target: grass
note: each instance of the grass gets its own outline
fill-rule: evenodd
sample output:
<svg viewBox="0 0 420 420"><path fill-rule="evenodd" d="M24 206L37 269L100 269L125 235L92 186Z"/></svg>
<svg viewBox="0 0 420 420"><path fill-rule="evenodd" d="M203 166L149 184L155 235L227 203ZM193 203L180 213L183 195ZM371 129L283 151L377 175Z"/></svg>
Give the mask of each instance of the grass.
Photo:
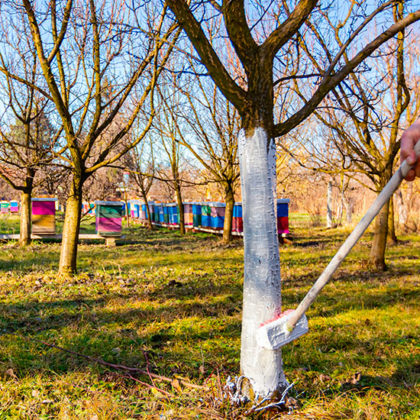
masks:
<svg viewBox="0 0 420 420"><path fill-rule="evenodd" d="M18 234L20 229L19 224L19 215L13 214L7 213L9 214L0 214L0 234ZM95 215L84 215L82 219L80 232L94 234L95 232ZM56 233L62 233L63 229L64 219L64 214L61 212L57 212L56 217Z"/></svg>
<svg viewBox="0 0 420 420"><path fill-rule="evenodd" d="M174 419L233 419L244 417L246 409L231 406L222 396L222 388L227 377L237 375L239 368L243 259L242 243L238 240L228 247L221 245L215 237L205 234L187 234L184 239L177 232L162 230L151 232L139 227L126 228L127 242L112 249L100 244L82 244L79 248L79 273L72 279L59 278L56 273L60 244L36 242L26 250L20 250L14 242L3 243L0 249L0 418L61 419L116 419L139 418ZM401 237L401 242L388 250L388 271L382 274L367 269L369 234L355 248L308 314L310 329L308 334L283 349L286 377L295 384L292 394L298 402L292 414L270 412L255 418L391 419L416 419L420 416L419 379L420 371L419 332L420 239L418 235ZM346 229L296 228L294 244L281 246L284 307L294 307L320 273L347 234ZM132 375L44 344L52 344L111 363L141 368L168 378L170 382L138 374ZM205 386L207 390L186 386L182 379L191 384Z"/></svg>

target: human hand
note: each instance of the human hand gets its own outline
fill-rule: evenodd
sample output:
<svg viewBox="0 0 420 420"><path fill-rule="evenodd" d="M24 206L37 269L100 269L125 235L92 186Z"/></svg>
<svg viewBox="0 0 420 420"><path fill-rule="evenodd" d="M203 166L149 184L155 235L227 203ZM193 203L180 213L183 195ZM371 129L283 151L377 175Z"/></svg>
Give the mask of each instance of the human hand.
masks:
<svg viewBox="0 0 420 420"><path fill-rule="evenodd" d="M417 158L414 149L415 144L420 141L420 119L419 119L407 129L404 132L401 138L400 157L401 161L406 160L409 165L413 165L415 164L414 168L409 171L405 179L409 181L413 181L416 177L420 177L420 158Z"/></svg>

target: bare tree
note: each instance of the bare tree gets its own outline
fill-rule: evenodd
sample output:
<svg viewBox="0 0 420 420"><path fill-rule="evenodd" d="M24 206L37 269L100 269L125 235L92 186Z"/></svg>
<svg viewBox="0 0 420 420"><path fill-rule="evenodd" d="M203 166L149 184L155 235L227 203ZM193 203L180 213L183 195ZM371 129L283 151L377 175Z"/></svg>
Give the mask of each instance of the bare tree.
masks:
<svg viewBox="0 0 420 420"><path fill-rule="evenodd" d="M148 2L134 11L126 7L124 1L90 0L86 2L69 0L64 3L53 0L47 4L23 0L17 4L10 4L8 12L18 14L29 23L31 37L44 78L48 86L48 92L43 92L55 105L57 116L63 125L63 136L69 152L62 157L71 169L71 186L67 201L60 260L60 273L73 273L76 269L77 247L80 221L83 183L99 168L112 164L143 139L151 125L154 114L153 103L150 98L158 76L173 47L173 42L179 32L173 22L165 23L166 8L153 8ZM149 106L149 115L143 123L143 128L128 146L121 148L121 142L129 133L141 110L145 111ZM133 25L137 26L133 36ZM13 79L15 74L8 74Z"/></svg>
<svg viewBox="0 0 420 420"><path fill-rule="evenodd" d="M259 2L248 2L246 11L244 0L214 1L210 2L166 0L199 55L199 59L222 93L236 108L240 114L242 128L239 138L239 151L244 217L245 271L241 353L241 371L246 380L241 381L243 393L254 399L276 395L288 386L282 367L281 350L266 350L257 343L256 332L260 324L279 315L281 311L280 266L274 206L275 170L275 153L274 138L283 136L311 115L328 93L337 86L382 44L392 38L408 25L420 19L420 11L413 12L385 29L373 39L361 38L362 34L384 14L388 14L393 1L381 3L375 10L363 2L340 2L341 13L330 12L332 8L315 0L301 0L296 3L284 1L270 8ZM243 68L243 77L234 79L230 73L221 47L229 39ZM304 84L303 95L285 112L275 113L282 116L281 122L274 119L274 92L279 86L284 93L277 98L276 108L290 102L287 95L295 95L295 82ZM314 35L320 26L328 28L324 22L332 19L345 40L336 42L334 31L327 31L320 39ZM210 37L208 28L216 21L221 27L221 37ZM314 51L318 51L317 59L323 69L320 73L312 61ZM343 24L341 16L351 15L351 24ZM349 60L344 56L352 47L354 52Z"/></svg>
<svg viewBox="0 0 420 420"><path fill-rule="evenodd" d="M51 103L32 86L40 80L39 69L34 50L28 41L28 37L21 35L29 32L28 25L5 17L1 24L10 29L4 33L2 41L3 48L0 52L0 61L2 68L7 70L1 74L0 79L1 99L4 111L1 117L0 140L0 175L8 184L21 193L20 246L27 246L31 241L31 198L33 190L39 181L36 176L40 168L53 160L53 150L57 142L60 131L53 128L49 118ZM8 76L11 70L21 78L29 81L28 86ZM12 47L16 53L9 54ZM21 37L15 36L18 29Z"/></svg>
<svg viewBox="0 0 420 420"><path fill-rule="evenodd" d="M34 188L42 182L42 177L38 176L40 168L52 162L53 154L61 130L54 128L50 120L51 110L51 103L35 89L34 85L42 83L35 51L29 39L29 25L22 19L15 19L7 15L3 15L0 23L2 32L0 56L0 84L2 108L0 135L0 177L21 194L20 201L21 214L20 221L20 245L25 246L31 243L31 199ZM28 84L21 83L19 79L26 80ZM16 78L9 77L12 71Z"/></svg>
<svg viewBox="0 0 420 420"><path fill-rule="evenodd" d="M180 142L206 170L209 177L208 181L218 183L224 191L224 199L226 206L225 211L223 235L223 242L228 243L232 238L232 229L233 211L235 200L235 192L239 178L239 168L237 152L238 148L237 138L240 126L239 116L235 108L224 98L220 94L216 86L210 81L201 80L193 62L189 62L195 74L181 85L174 78L174 89L180 89L187 101L186 105L178 110L178 117L182 118L183 122L175 120L176 131Z"/></svg>
<svg viewBox="0 0 420 420"><path fill-rule="evenodd" d="M151 141L149 139L129 151L124 157L124 165L127 170L129 170L131 180L133 180L137 190L141 196L145 203L148 223L147 225L149 230L152 230L153 228L149 203L149 193L154 181L155 173L156 167L155 169L154 153Z"/></svg>
<svg viewBox="0 0 420 420"><path fill-rule="evenodd" d="M157 167L157 173L159 180L165 182L167 186L173 193L177 202L179 231L181 235L185 235L185 219L182 192L184 182L182 178L183 168L183 156L181 144L178 138L178 132L179 124L178 120L181 106L179 91L173 81L177 77L173 74L160 78L161 82L157 89L157 97L156 104L159 110L154 122L154 129L156 136L160 139L159 146L155 144L156 148L160 146L162 153L160 153L162 163L160 171Z"/></svg>
<svg viewBox="0 0 420 420"><path fill-rule="evenodd" d="M329 103L330 107L323 112L316 112L317 117L330 129L330 135L335 147L352 165L355 172L362 174L372 182L368 187L378 194L388 182L393 173L393 167L400 147L399 136L403 127L415 121L408 114L408 121L403 120L410 102L416 103L420 102L420 96L414 80L408 76L414 69L405 69L407 50L404 32L400 32L394 42L390 43L389 47L381 49L382 56L369 60L370 70L358 75L352 73L347 83L333 90ZM380 270L386 269L385 255L388 233L390 202L388 202L375 220L373 240L370 257L372 266ZM402 20L404 10L404 3L394 5L394 22ZM349 59L345 53L345 59Z"/></svg>

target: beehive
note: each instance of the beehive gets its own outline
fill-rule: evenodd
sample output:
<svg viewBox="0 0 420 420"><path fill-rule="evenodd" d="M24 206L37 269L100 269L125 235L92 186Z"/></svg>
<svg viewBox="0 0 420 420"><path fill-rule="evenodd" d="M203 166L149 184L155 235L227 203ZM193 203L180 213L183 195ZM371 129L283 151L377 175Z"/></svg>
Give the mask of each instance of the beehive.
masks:
<svg viewBox="0 0 420 420"><path fill-rule="evenodd" d="M16 201L11 201L10 204L10 212L13 213L18 213L19 211L19 203Z"/></svg>
<svg viewBox="0 0 420 420"><path fill-rule="evenodd" d="M96 211L96 234L103 236L121 236L122 228L122 219L124 212L123 202L105 201L95 201Z"/></svg>
<svg viewBox="0 0 420 420"><path fill-rule="evenodd" d="M56 233L55 220L55 202L58 200L55 198L32 198L32 233L40 235L53 235Z"/></svg>
<svg viewBox="0 0 420 420"><path fill-rule="evenodd" d="M9 213L10 207L10 203L6 201L1 201L0 206L0 211L2 214Z"/></svg>
<svg viewBox="0 0 420 420"><path fill-rule="evenodd" d="M277 202L277 226L278 234L289 234L289 220L288 216L289 210L289 205L290 199L278 199Z"/></svg>

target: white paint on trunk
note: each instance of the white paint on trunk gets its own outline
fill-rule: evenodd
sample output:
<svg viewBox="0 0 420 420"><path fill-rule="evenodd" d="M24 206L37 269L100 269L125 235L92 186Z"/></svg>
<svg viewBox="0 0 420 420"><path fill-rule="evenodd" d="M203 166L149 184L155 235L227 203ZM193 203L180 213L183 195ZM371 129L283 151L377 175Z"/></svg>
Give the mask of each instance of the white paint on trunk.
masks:
<svg viewBox="0 0 420 420"><path fill-rule="evenodd" d="M327 191L327 228L331 228L333 226L332 215L332 188L333 186L331 181L328 182Z"/></svg>
<svg viewBox="0 0 420 420"><path fill-rule="evenodd" d="M244 234L244 278L241 356L241 373L251 381L254 392L259 396L267 396L274 391L284 388L288 385L283 372L281 350L266 350L258 344L256 338L257 330L260 324L280 314L281 310L280 265L275 213L275 203L273 194L276 174L275 169L275 142L268 139L266 131L261 128L256 128L252 136L247 137L242 129L239 135L239 157L241 176Z"/></svg>

